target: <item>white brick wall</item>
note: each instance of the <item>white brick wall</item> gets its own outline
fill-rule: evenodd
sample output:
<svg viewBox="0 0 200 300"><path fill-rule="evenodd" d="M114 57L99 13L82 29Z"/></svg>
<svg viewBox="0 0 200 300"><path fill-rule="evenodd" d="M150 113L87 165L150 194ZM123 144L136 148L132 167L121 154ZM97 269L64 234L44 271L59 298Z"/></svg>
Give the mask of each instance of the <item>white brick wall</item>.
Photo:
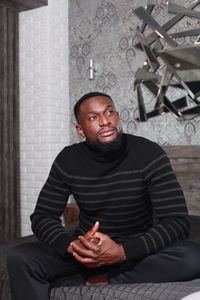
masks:
<svg viewBox="0 0 200 300"><path fill-rule="evenodd" d="M29 218L34 209L38 194L47 177L51 165L53 160L57 154L65 145L69 143L69 107L68 84L68 0L49 0L48 6L21 13L20 14L20 143L21 153L20 157L21 175L21 214L22 236L31 234L30 222Z"/></svg>

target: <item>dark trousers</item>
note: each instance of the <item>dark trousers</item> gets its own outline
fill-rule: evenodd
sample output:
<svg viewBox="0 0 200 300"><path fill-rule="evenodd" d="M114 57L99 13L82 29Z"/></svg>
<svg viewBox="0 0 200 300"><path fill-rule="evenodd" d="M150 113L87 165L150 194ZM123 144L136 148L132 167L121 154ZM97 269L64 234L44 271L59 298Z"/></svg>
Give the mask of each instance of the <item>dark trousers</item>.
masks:
<svg viewBox="0 0 200 300"><path fill-rule="evenodd" d="M140 261L129 261L109 266L89 270L79 263L70 255L63 257L59 256L55 251L43 243L37 242L22 244L12 248L8 251L7 261L12 297L13 300L20 300L24 299L35 300L48 300L52 280L63 276L67 277L65 285L85 284L87 278L93 274L109 272L109 282L114 284L119 283L157 282L184 281L191 280L200 276L200 244L195 242L188 241L185 241L169 246L154 255L151 255Z"/></svg>

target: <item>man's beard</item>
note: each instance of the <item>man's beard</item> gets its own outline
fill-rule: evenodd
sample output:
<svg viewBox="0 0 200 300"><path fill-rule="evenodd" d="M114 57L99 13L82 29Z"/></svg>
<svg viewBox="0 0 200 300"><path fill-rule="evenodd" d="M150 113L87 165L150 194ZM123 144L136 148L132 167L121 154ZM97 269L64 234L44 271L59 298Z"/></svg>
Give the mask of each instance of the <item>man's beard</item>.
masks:
<svg viewBox="0 0 200 300"><path fill-rule="evenodd" d="M115 151L119 149L121 144L123 131L122 132L122 128L118 129L116 129L117 131L117 136L113 141L107 142L104 143L104 142L99 141L98 136L96 142L90 143L87 140L87 142L91 149L97 152L106 153L104 154Z"/></svg>

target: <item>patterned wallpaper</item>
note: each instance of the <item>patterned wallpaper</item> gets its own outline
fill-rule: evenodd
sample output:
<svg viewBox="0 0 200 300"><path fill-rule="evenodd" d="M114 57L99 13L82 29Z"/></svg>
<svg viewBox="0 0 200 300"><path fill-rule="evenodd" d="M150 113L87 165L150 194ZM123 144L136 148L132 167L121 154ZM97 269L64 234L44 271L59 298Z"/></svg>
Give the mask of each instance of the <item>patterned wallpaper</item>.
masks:
<svg viewBox="0 0 200 300"><path fill-rule="evenodd" d="M72 111L74 103L84 94L91 91L102 91L111 95L120 114L122 125L125 132L146 137L163 145L200 145L200 116L190 120L178 121L169 113L165 115L153 118L145 122L137 122L138 110L136 94L134 90L134 84L135 74L138 68L142 67L145 57L143 52L135 47L137 40L137 36L136 32L137 26L142 24L133 11L137 7L146 5L150 3L155 4L152 15L157 21L161 25L174 16L174 15L167 12L167 0L155 0L153 1L143 0L69 0L69 48L70 46L69 69L70 102L71 110L71 142L77 142L79 139L74 128L75 122ZM199 27L200 20L195 18L185 17L171 29L171 33ZM144 92L144 99L147 112L152 110L155 103L155 98L146 89ZM89 61L91 58L97 63L98 72L93 80L89 80ZM193 37L177 38L176 41L181 45L191 44L194 40L194 36ZM174 93L169 91L170 100L174 100L185 95L183 91L178 90ZM187 7L191 5L194 1L188 0L173 0L174 3ZM200 11L200 5L194 9ZM152 32L147 27L147 31Z"/></svg>

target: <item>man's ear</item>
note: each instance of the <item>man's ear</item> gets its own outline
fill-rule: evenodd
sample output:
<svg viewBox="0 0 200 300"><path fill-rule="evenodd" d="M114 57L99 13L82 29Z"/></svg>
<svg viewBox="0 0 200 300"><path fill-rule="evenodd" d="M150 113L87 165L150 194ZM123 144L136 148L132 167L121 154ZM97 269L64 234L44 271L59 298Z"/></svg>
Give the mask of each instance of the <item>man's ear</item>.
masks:
<svg viewBox="0 0 200 300"><path fill-rule="evenodd" d="M85 135L81 125L80 124L76 124L76 130L79 135L83 138L85 137Z"/></svg>

